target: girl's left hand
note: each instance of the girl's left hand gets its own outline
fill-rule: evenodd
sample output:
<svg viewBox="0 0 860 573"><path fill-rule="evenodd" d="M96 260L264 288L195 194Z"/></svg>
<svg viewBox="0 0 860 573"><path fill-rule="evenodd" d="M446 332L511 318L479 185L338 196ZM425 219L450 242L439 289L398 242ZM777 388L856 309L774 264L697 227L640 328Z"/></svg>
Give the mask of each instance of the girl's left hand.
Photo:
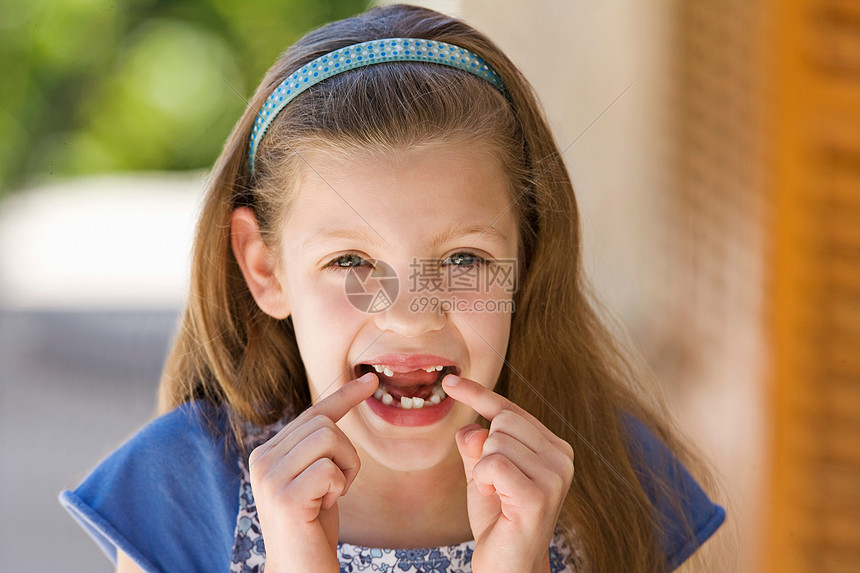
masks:
<svg viewBox="0 0 860 573"><path fill-rule="evenodd" d="M450 397L471 407L490 422L489 431L471 423L457 431L456 442L465 467L469 519L476 545L472 559L472 570L477 573L492 572L549 572L549 547L563 502L571 484L574 471L572 446L550 431L533 416L504 397L469 379L448 375L443 382L444 389Z"/></svg>

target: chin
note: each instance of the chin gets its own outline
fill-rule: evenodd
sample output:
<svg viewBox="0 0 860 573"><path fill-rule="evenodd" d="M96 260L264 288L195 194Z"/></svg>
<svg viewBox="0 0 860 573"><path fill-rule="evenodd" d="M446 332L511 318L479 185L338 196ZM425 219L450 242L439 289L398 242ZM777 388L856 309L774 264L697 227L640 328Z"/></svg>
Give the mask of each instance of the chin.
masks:
<svg viewBox="0 0 860 573"><path fill-rule="evenodd" d="M455 403L445 420L431 426L413 427L392 425L384 422L369 410L366 404L362 404L343 418L341 426L361 454L362 462L370 461L392 471L407 472L427 470L445 464L455 463L463 467L454 436L459 428L476 420L478 415L462 404Z"/></svg>
<svg viewBox="0 0 860 573"><path fill-rule="evenodd" d="M379 464L393 471L410 472L428 470L449 461L455 456L459 461L459 454L452 434L450 438L442 441L438 440L392 439L382 443L368 444L364 451Z"/></svg>

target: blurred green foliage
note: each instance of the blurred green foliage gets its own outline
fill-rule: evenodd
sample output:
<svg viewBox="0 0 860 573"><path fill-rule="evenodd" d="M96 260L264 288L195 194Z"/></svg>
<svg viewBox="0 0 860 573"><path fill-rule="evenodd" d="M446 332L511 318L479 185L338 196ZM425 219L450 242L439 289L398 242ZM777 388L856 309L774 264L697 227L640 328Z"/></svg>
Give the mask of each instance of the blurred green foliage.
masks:
<svg viewBox="0 0 860 573"><path fill-rule="evenodd" d="M367 9L368 0L258 0L243 2L236 0L2 0L0 10L0 196L36 176L61 176L135 170L182 170L210 166L263 74L285 48L314 27Z"/></svg>

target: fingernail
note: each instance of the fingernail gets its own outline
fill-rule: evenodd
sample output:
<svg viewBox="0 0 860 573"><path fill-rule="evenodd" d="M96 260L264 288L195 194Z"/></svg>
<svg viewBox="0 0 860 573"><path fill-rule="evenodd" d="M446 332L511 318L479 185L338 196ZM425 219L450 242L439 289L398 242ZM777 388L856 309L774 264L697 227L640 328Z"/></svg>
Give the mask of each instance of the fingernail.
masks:
<svg viewBox="0 0 860 573"><path fill-rule="evenodd" d="M464 444L468 444L471 439L478 433L482 430L474 430L469 432L464 436Z"/></svg>
<svg viewBox="0 0 860 573"><path fill-rule="evenodd" d="M370 383L374 378L374 374L371 372L367 372L357 380L361 381L359 382L366 383Z"/></svg>
<svg viewBox="0 0 860 573"><path fill-rule="evenodd" d="M443 383L449 387L453 387L457 385L460 381L459 377L453 374L449 374L444 378Z"/></svg>

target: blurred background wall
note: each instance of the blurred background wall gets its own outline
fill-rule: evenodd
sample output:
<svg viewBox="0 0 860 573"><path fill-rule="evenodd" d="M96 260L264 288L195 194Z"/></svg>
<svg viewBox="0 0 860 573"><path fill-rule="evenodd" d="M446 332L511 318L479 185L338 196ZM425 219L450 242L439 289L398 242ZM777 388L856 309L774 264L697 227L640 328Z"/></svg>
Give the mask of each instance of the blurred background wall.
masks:
<svg viewBox="0 0 860 573"><path fill-rule="evenodd" d="M860 63L860 11L852 0L532 1L449 0L421 3L462 17L495 40L533 81L574 181L583 216L587 266L597 290L622 318L656 371L680 426L723 477L718 500L729 507L729 521L711 545L724 556L711 571L860 571ZM308 30L326 21L361 11L365 2L262 1L250 7L228 0L185 2L68 0L0 4L0 57L6 78L0 87L0 328L2 366L0 499L6 519L0 539L0 561L15 570L109 571L109 565L55 502L58 490L75 485L93 465L152 415L157 378L182 302L191 229L205 174L263 72L281 50Z"/></svg>

